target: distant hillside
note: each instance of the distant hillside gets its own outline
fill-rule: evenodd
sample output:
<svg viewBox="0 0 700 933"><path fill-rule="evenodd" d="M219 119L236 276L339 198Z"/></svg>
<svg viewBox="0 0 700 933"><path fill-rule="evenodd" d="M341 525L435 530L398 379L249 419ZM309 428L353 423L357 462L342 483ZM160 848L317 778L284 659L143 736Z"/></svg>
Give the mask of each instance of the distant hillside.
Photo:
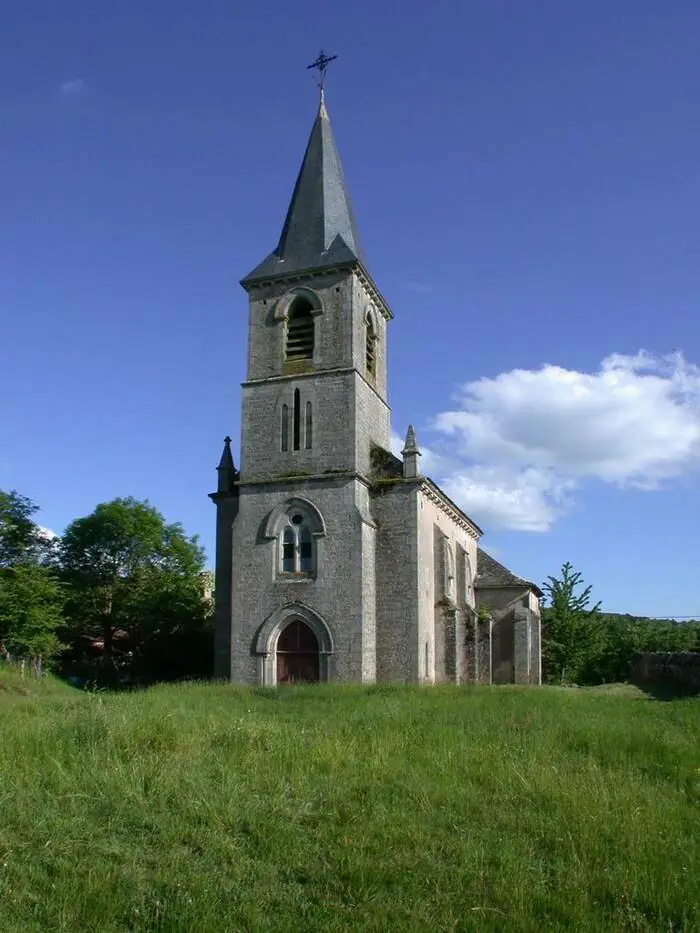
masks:
<svg viewBox="0 0 700 933"><path fill-rule="evenodd" d="M625 613L616 613L601 611L601 615L613 622L617 621L631 623L644 623L679 624L700 625L700 619L686 619L664 618L637 616Z"/></svg>

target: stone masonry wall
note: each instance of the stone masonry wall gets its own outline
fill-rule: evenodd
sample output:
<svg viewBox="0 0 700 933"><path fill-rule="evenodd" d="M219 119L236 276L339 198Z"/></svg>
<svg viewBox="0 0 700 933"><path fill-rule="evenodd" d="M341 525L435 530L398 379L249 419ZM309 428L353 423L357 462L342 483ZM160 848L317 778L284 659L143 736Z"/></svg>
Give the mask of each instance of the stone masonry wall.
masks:
<svg viewBox="0 0 700 933"><path fill-rule="evenodd" d="M231 627L231 674L235 683L261 684L261 659L254 650L257 635L268 619L299 604L306 607L323 621L331 636L335 651L328 661L328 677L332 680L356 681L373 679L374 633L374 616L365 620L363 611L372 600L372 592L363 592L364 546L369 543L364 527L371 518L366 512L366 487L356 480L340 477L315 480L240 486L239 511L233 526L233 571ZM317 539L318 571L315 578L287 579L277 573L278 541L265 538L265 525L271 511L294 496L301 496L313 503L325 520L326 534Z"/></svg>
<svg viewBox="0 0 700 933"><path fill-rule="evenodd" d="M677 688L695 693L700 692L700 652L656 652L640 654L635 660L630 679L634 683L642 686L656 684Z"/></svg>
<svg viewBox="0 0 700 933"><path fill-rule="evenodd" d="M400 482L395 484L379 484L372 498L372 509L377 525L376 576L377 600L377 679L396 681L414 681L418 679L418 594L417 589L418 571L417 527L418 519L417 491L414 484Z"/></svg>

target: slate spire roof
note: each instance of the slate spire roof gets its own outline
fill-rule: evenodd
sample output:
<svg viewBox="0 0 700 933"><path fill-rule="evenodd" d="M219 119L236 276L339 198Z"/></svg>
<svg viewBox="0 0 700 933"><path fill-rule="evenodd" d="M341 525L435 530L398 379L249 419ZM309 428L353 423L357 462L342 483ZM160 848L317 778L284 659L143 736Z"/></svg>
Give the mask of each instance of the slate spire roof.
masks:
<svg viewBox="0 0 700 933"><path fill-rule="evenodd" d="M222 470L228 470L235 471L234 463L231 448L231 437L227 435L224 439L224 446L221 458L217 469Z"/></svg>
<svg viewBox="0 0 700 933"><path fill-rule="evenodd" d="M277 248L242 280L244 287L270 277L364 260L356 225L326 107L322 96L317 116L314 122Z"/></svg>
<svg viewBox="0 0 700 933"><path fill-rule="evenodd" d="M221 458L217 468L218 474L218 492L230 492L233 488L234 484L238 478L238 473L236 470L231 449L231 439L228 435L224 440L224 446Z"/></svg>

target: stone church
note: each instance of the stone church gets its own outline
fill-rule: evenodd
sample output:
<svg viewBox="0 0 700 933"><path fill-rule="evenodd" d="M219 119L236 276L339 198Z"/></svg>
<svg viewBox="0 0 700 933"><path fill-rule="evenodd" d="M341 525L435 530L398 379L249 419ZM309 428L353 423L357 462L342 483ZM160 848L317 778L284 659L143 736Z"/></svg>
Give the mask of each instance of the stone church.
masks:
<svg viewBox="0 0 700 933"><path fill-rule="evenodd" d="M218 489L210 495L218 511L215 591L216 675L240 684L272 685L302 681L503 682L540 683L540 591L535 585L512 574L478 547L481 530L420 468L420 452L413 427L408 428L401 458L390 453L390 411L387 392L387 338L393 315L368 270L322 95L277 248L241 281L249 300L247 374L242 389L240 469L236 469L228 437L218 468Z"/></svg>

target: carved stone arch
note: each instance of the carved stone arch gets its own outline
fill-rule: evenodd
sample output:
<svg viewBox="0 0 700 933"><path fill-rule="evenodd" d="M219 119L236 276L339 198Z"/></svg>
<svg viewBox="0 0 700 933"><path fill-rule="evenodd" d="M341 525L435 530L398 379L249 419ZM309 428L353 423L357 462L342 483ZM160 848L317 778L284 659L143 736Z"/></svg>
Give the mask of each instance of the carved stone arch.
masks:
<svg viewBox="0 0 700 933"><path fill-rule="evenodd" d="M379 326L377 313L372 303L368 303L364 308L363 317L363 325L369 316L371 323L374 335L379 336Z"/></svg>
<svg viewBox="0 0 700 933"><path fill-rule="evenodd" d="M362 312L362 326L361 331L363 344L362 348L364 356L364 368L366 376L373 382L377 377L378 359L381 345L380 328L376 310L371 303L367 303Z"/></svg>
<svg viewBox="0 0 700 933"><path fill-rule="evenodd" d="M301 621L313 632L319 647L319 680L323 682L329 680L329 660L334 652L334 641L330 630L324 619L316 612L302 603L296 602L287 605L272 613L265 621L256 634L253 646L253 653L258 656L261 685L274 686L277 682L277 645L281 634L291 622Z"/></svg>
<svg viewBox="0 0 700 933"><path fill-rule="evenodd" d="M309 500L303 497L295 496L285 500L273 509L270 513L265 524L264 537L268 539L276 538L282 525L290 514L295 510L301 511L307 519L313 535L318 538L326 535L326 525L320 510Z"/></svg>
<svg viewBox="0 0 700 933"><path fill-rule="evenodd" d="M314 290L306 286L295 286L286 292L277 301L274 311L274 320L281 321L287 320L290 308L295 300L300 297L308 301L311 307L311 315L317 315L323 313L324 309L323 303L319 294Z"/></svg>

